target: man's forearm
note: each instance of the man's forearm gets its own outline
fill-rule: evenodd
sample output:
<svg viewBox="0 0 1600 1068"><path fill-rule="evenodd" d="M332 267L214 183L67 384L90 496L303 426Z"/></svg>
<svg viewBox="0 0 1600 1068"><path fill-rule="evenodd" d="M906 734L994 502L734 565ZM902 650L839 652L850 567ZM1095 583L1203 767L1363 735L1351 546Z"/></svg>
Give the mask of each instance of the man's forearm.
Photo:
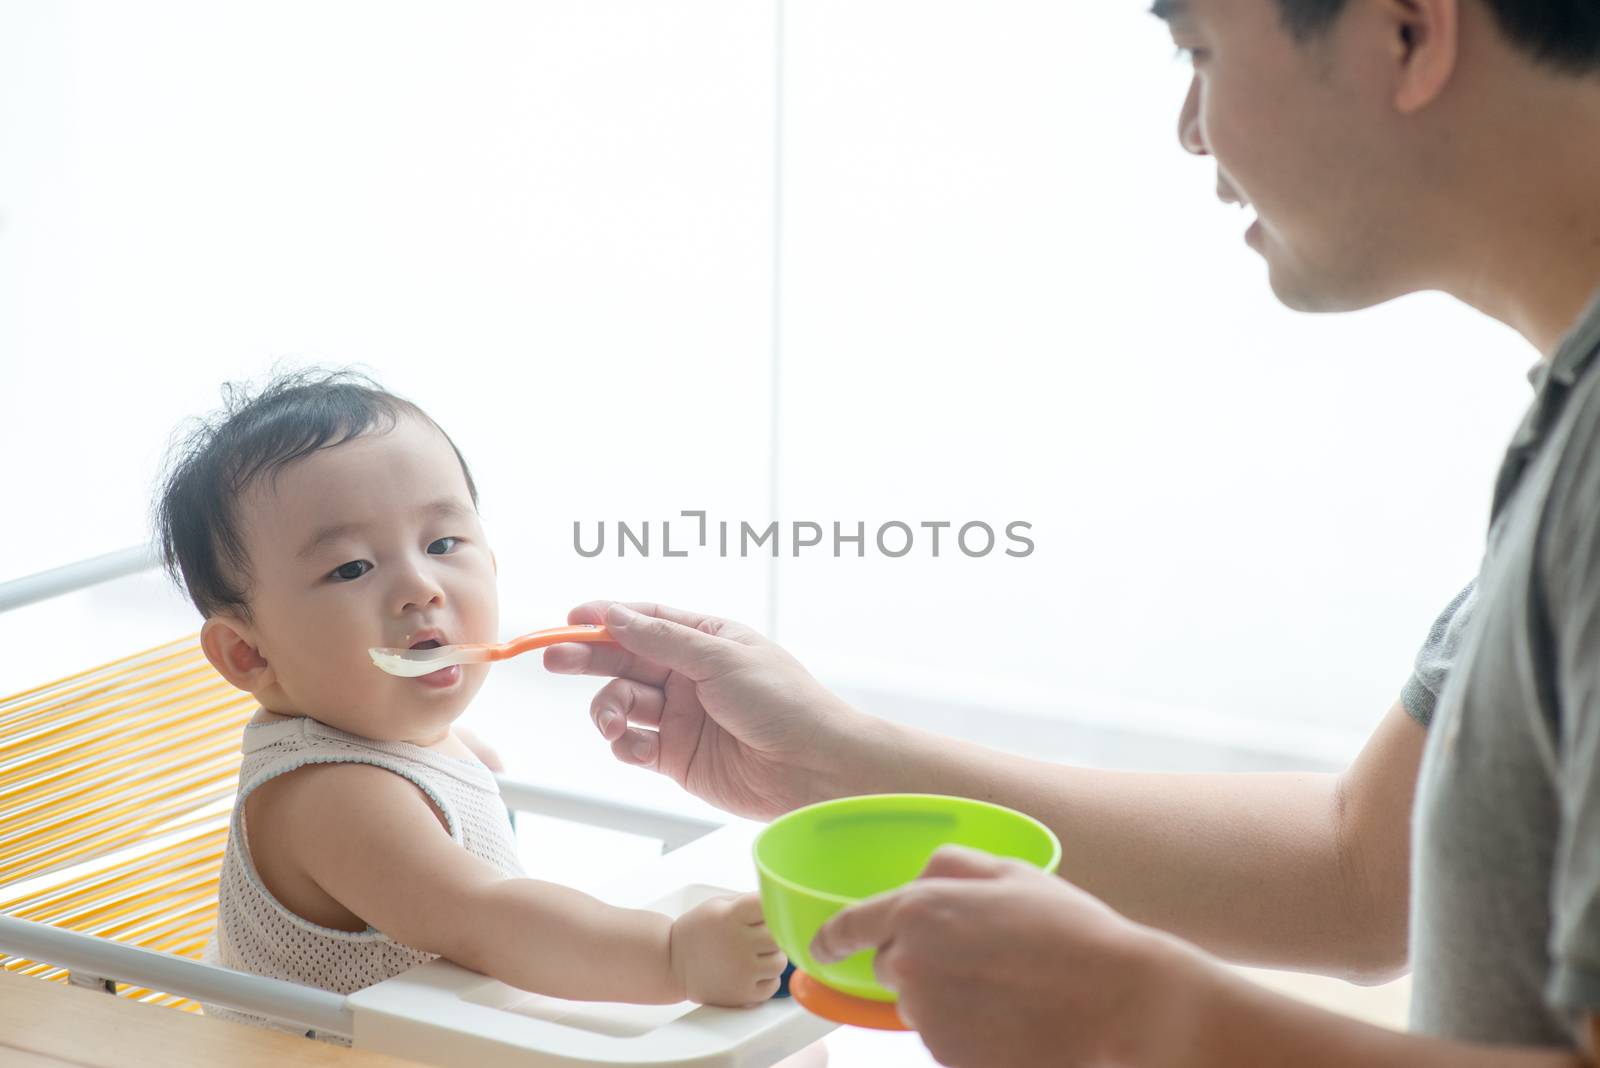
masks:
<svg viewBox="0 0 1600 1068"><path fill-rule="evenodd" d="M1293 1064L1298 1068L1463 1068L1593 1068L1594 1062L1578 1051L1477 1045L1412 1035L1376 1027L1284 997L1202 961L1194 961L1194 979L1172 999L1178 1011L1162 1030L1171 1037L1138 1062L1148 1068L1252 1068Z"/></svg>
<svg viewBox="0 0 1600 1068"><path fill-rule="evenodd" d="M1030 813L1050 825L1063 842L1062 874L1136 921L1173 932L1221 956L1241 962L1371 978L1397 964L1404 939L1363 911L1365 901L1356 893L1341 850L1336 777L1312 774L1162 774L1103 771L1050 764L883 722L845 770L838 793L871 790L944 792L989 800Z"/></svg>

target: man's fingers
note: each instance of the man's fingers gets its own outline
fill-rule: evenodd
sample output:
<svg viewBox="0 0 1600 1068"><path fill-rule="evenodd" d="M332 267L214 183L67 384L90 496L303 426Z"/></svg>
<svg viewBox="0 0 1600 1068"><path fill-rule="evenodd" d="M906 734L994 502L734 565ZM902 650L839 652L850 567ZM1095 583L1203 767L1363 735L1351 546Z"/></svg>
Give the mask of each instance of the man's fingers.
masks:
<svg viewBox="0 0 1600 1068"><path fill-rule="evenodd" d="M614 642L629 652L675 671L697 683L712 677L731 643L702 629L636 610L620 603L612 603L606 610L603 621ZM706 619L697 627L716 629L718 621Z"/></svg>
<svg viewBox="0 0 1600 1068"><path fill-rule="evenodd" d="M664 692L655 686L647 686L625 678L616 678L604 685L591 701L591 717L604 739L613 741L620 737L628 724L655 727L659 724L665 700Z"/></svg>
<svg viewBox="0 0 1600 1068"><path fill-rule="evenodd" d="M933 852L919 879L948 878L961 879L984 878L994 878L1004 875L1018 863L986 852L958 845L945 845Z"/></svg>
<svg viewBox="0 0 1600 1068"><path fill-rule="evenodd" d="M583 603L570 610L566 621L570 624L577 624L598 625L603 623L604 615L607 608L612 602L608 600L596 600Z"/></svg>
<svg viewBox="0 0 1600 1068"><path fill-rule="evenodd" d="M565 643L547 647L542 655L545 668L553 673L562 674L607 676L632 678L647 685L660 686L670 673L667 668L640 657L616 644L596 642L592 643Z"/></svg>
<svg viewBox="0 0 1600 1068"><path fill-rule="evenodd" d="M894 936L895 919L903 897L909 891L902 889L878 896L839 912L819 929L810 946L810 954L821 964L835 963L862 950L876 948L890 941Z"/></svg>
<svg viewBox="0 0 1600 1068"><path fill-rule="evenodd" d="M655 769L659 755L659 736L653 731L630 728L610 743L615 758L624 763L651 769Z"/></svg>
<svg viewBox="0 0 1600 1068"><path fill-rule="evenodd" d="M639 613L663 619L696 629L712 628L708 631L714 633L727 622L717 617L651 602L620 602L602 599L584 603L569 611L568 622L572 624L600 624L605 622L605 614L611 605L620 603Z"/></svg>
<svg viewBox="0 0 1600 1068"><path fill-rule="evenodd" d="M880 986L893 993L899 993L900 986L895 946L892 942L879 948L873 960L873 974Z"/></svg>
<svg viewBox="0 0 1600 1068"><path fill-rule="evenodd" d="M603 600L587 602L569 610L568 621L574 624L604 624L611 632L615 643L571 643L549 647L544 654L544 666L553 673L626 676L651 685L661 685L670 669L698 682L713 674L717 657L731 645L750 645L759 642L759 635L739 623L655 603L627 603Z"/></svg>

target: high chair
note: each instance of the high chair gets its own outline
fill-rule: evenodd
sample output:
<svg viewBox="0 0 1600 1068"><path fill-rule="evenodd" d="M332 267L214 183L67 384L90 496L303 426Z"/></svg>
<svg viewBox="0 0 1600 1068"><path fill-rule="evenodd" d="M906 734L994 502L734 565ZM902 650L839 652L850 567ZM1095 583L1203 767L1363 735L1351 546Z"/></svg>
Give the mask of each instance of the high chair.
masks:
<svg viewBox="0 0 1600 1068"><path fill-rule="evenodd" d="M240 762L240 731L256 706L213 672L192 635L0 700L0 967L193 1013L202 1001L290 1022L312 1034L351 1040L353 1045L438 1065L669 1065L684 1068L755 1068L806 1047L833 1028L784 999L741 1010L689 1005L651 1006L570 1002L528 993L439 959L349 996L218 967L197 959L215 923L217 883ZM716 894L754 889L751 842L757 827L739 820L724 826L618 802L557 791L501 777L502 794L509 808L661 839L664 855L600 896L613 903L677 914ZM141 548L0 584L0 613L153 567Z"/></svg>

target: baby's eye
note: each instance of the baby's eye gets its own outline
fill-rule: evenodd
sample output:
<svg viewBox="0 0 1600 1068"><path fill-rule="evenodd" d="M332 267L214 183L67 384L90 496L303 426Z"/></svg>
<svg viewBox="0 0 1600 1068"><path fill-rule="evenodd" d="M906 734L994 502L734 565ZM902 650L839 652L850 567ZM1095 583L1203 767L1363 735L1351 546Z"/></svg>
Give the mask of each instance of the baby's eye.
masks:
<svg viewBox="0 0 1600 1068"><path fill-rule="evenodd" d="M427 552L431 554L440 555L448 554L455 548L459 540L457 537L445 537L436 540L427 546Z"/></svg>
<svg viewBox="0 0 1600 1068"><path fill-rule="evenodd" d="M372 569L373 564L364 560L354 560L341 565L330 573L330 577L339 581L351 581L357 579Z"/></svg>

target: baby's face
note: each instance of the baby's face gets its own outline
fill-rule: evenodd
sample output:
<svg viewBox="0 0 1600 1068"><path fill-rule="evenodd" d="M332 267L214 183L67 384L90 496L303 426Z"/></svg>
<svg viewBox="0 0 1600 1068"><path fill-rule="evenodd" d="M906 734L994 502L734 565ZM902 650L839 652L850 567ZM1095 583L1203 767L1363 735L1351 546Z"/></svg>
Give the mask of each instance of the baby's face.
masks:
<svg viewBox="0 0 1600 1068"><path fill-rule="evenodd" d="M422 419L404 415L392 431L368 434L313 453L257 480L239 502L239 517L250 566L247 598L253 614L247 629L268 669L256 695L270 711L304 715L369 738L430 744L442 737L485 680L487 665L453 667L413 680L383 674L369 659L368 648L497 641L498 611L494 562L456 455L442 433Z"/></svg>

